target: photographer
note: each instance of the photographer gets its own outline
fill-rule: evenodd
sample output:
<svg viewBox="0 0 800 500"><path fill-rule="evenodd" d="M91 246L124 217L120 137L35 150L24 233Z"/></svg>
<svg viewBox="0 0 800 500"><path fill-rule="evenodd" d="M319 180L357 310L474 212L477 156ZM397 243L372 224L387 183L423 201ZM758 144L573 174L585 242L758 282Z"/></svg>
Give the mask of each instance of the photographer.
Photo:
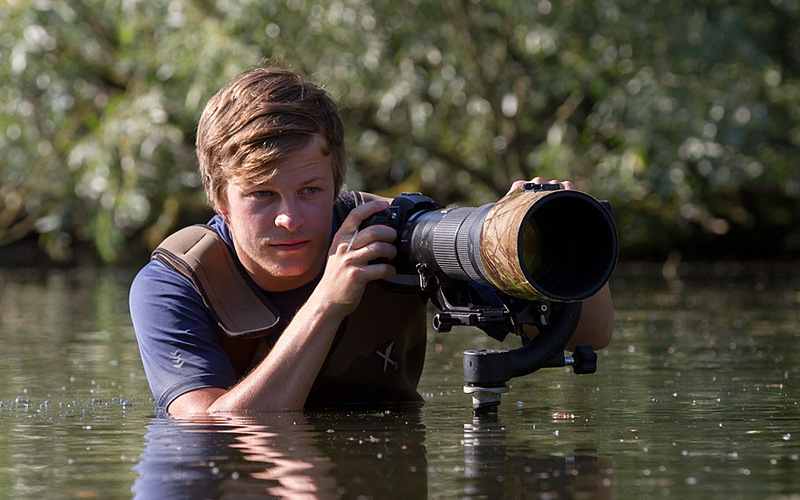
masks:
<svg viewBox="0 0 800 500"><path fill-rule="evenodd" d="M248 70L220 90L208 103L198 124L197 153L208 202L217 213L206 226L187 227L164 241L132 283L129 306L145 370L158 406L177 416L222 411L294 409L316 405L421 401L416 389L424 360L427 329L424 298L416 288L392 282L396 270L389 262L396 254L396 230L379 224L358 230L363 220L387 208L390 201L362 193L341 191L345 170L343 132L336 105L324 90L291 71L276 67ZM610 340L613 311L607 285L586 302L573 341L603 348Z"/></svg>

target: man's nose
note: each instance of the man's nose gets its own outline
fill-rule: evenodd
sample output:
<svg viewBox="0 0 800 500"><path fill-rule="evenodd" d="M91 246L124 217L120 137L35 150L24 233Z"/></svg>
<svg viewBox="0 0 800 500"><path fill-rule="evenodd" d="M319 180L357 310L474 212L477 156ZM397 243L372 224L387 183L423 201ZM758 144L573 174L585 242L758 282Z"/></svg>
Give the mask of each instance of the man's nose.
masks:
<svg viewBox="0 0 800 500"><path fill-rule="evenodd" d="M275 225L289 231L296 230L303 222L302 214L298 204L295 200L283 200L275 219Z"/></svg>

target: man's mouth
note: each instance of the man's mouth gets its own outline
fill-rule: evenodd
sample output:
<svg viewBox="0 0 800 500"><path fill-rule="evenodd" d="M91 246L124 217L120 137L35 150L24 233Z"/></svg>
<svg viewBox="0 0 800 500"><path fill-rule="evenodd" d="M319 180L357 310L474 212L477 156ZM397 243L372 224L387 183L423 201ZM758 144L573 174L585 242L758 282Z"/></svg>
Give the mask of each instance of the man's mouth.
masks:
<svg viewBox="0 0 800 500"><path fill-rule="evenodd" d="M280 251L294 251L302 249L306 247L310 240L292 240L290 241L274 242L269 244L274 248Z"/></svg>

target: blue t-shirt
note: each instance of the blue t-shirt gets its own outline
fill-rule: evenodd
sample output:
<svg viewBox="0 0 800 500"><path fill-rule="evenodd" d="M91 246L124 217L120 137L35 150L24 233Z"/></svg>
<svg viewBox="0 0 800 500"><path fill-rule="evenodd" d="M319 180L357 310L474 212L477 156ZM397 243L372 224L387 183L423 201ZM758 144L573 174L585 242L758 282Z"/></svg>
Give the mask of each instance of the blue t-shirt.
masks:
<svg viewBox="0 0 800 500"><path fill-rule="evenodd" d="M158 407L165 408L177 397L192 390L209 387L229 388L235 384L238 380L227 354L220 341L215 322L194 284L187 278L158 260L151 260L136 276L131 286L129 299L131 316L146 375ZM283 327L306 300L317 284L317 280L293 291L277 293L263 292L265 298L277 309ZM207 224L218 233L236 257L229 228L221 217L216 216Z"/></svg>

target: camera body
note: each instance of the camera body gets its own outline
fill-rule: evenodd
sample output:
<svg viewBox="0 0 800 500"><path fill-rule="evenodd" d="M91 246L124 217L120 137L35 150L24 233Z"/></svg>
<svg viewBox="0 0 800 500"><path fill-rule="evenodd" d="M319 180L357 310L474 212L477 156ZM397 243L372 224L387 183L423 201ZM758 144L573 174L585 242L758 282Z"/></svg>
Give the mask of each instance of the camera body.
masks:
<svg viewBox="0 0 800 500"><path fill-rule="evenodd" d="M443 205L430 198L425 196L418 192L413 193L403 192L393 199L392 203L388 209L372 215L362 222L359 228L363 228L373 225L385 225L395 228L399 233L401 229L414 214L445 208Z"/></svg>
<svg viewBox="0 0 800 500"><path fill-rule="evenodd" d="M383 225L392 227L399 230L398 224L399 220L399 208L395 206L391 206L385 210L372 215L362 222L358 229L363 229L369 226L376 225ZM404 196L407 193L403 193Z"/></svg>

